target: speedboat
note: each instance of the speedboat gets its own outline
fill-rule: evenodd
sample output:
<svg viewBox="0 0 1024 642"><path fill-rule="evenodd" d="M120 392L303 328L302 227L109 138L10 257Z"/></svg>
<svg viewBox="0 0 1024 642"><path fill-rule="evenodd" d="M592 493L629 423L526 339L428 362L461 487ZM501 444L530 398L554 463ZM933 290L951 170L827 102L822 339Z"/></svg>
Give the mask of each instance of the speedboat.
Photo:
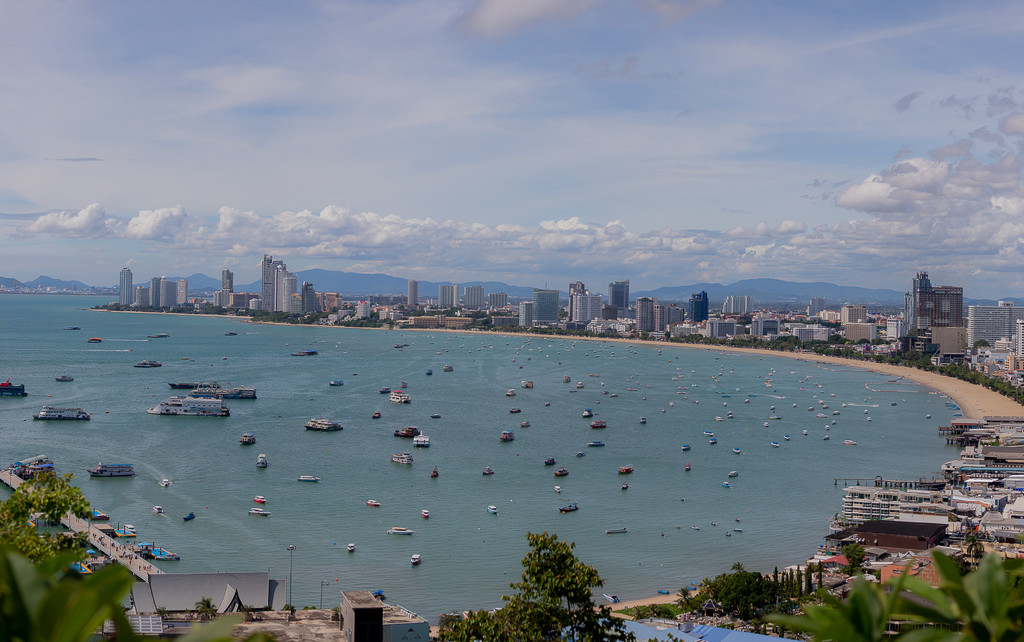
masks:
<svg viewBox="0 0 1024 642"><path fill-rule="evenodd" d="M721 483L724 488L730 488L730 483L726 481Z"/></svg>
<svg viewBox="0 0 1024 642"><path fill-rule="evenodd" d="M823 438L823 440L829 440L830 438L830 436L829 435L825 435Z"/></svg>
<svg viewBox="0 0 1024 642"><path fill-rule="evenodd" d="M496 515L500 514L499 513L497 507L493 505L489 505L486 509L488 513Z"/></svg>
<svg viewBox="0 0 1024 642"><path fill-rule="evenodd" d="M74 381L74 378L68 375L60 375L56 377L55 376L55 381L60 382L67 382Z"/></svg>
<svg viewBox="0 0 1024 642"><path fill-rule="evenodd" d="M258 455L256 464L257 468L267 468L268 464L267 457L266 455L262 453Z"/></svg>
<svg viewBox="0 0 1024 642"><path fill-rule="evenodd" d="M315 476L309 475L303 475L298 477L297 481L304 482L311 482L315 483L321 481L321 478Z"/></svg>
<svg viewBox="0 0 1024 642"><path fill-rule="evenodd" d="M156 514L163 514L164 511L162 507L158 505L154 505L153 508L153 512Z"/></svg>
<svg viewBox="0 0 1024 642"><path fill-rule="evenodd" d="M379 501L372 499L366 501L366 505L370 507L379 507L382 505Z"/></svg>
<svg viewBox="0 0 1024 642"><path fill-rule="evenodd" d="M355 552L356 548L354 543L349 543L348 542L347 547L348 552Z"/></svg>
<svg viewBox="0 0 1024 642"><path fill-rule="evenodd" d="M421 509L421 514L422 518L427 519L428 519L430 515L429 510L425 509L423 509L422 511Z"/></svg>
<svg viewBox="0 0 1024 642"><path fill-rule="evenodd" d="M735 447L731 450L736 454L741 454L741 452L740 448L736 447Z"/></svg>
<svg viewBox="0 0 1024 642"><path fill-rule="evenodd" d="M561 493L561 487L557 485L555 486L554 487L554 491L557 493Z"/></svg>
<svg viewBox="0 0 1024 642"><path fill-rule="evenodd" d="M189 513L183 517L183 521L190 521L196 518L193 512L191 512Z"/></svg>
<svg viewBox="0 0 1024 642"><path fill-rule="evenodd" d="M381 414L379 411L375 411L371 417L372 419L376 419L381 418Z"/></svg>
<svg viewBox="0 0 1024 642"><path fill-rule="evenodd" d="M684 444L681 446L681 450L685 452L685 451L689 451L691 448L692 447L688 444Z"/></svg>
<svg viewBox="0 0 1024 642"><path fill-rule="evenodd" d="M548 457L544 462L544 465L554 465L556 464L556 460L552 457Z"/></svg>
<svg viewBox="0 0 1024 642"><path fill-rule="evenodd" d="M172 485L174 483L170 480L165 478L166 479L162 479L159 483L162 487L168 487Z"/></svg>
<svg viewBox="0 0 1024 642"><path fill-rule="evenodd" d="M605 445L603 441L592 441L585 444L589 447L602 447Z"/></svg>
<svg viewBox="0 0 1024 642"><path fill-rule="evenodd" d="M857 445L857 442L852 440L844 440L843 443L843 445Z"/></svg>
<svg viewBox="0 0 1024 642"><path fill-rule="evenodd" d="M260 504L265 504L266 500L264 496L256 495L258 496L255 496L253 501Z"/></svg>
<svg viewBox="0 0 1024 642"><path fill-rule="evenodd" d="M731 478L734 478L738 476L738 471L734 470L732 471L730 471L727 476Z"/></svg>
<svg viewBox="0 0 1024 642"><path fill-rule="evenodd" d="M249 509L249 514L252 515L270 517L271 513L270 512L258 507L254 507Z"/></svg>

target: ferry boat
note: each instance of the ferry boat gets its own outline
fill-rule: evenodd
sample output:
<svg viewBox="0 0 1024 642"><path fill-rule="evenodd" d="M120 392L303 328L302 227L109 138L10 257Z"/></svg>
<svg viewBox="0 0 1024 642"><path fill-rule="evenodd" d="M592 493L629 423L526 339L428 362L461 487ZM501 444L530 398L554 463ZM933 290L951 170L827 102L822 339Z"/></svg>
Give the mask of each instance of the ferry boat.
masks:
<svg viewBox="0 0 1024 642"><path fill-rule="evenodd" d="M561 467L554 471L554 476L557 477L568 476L569 472L566 467Z"/></svg>
<svg viewBox="0 0 1024 642"><path fill-rule="evenodd" d="M297 481L302 482L306 482L317 483L321 481L321 478L315 476L309 475L302 475L298 477Z"/></svg>
<svg viewBox="0 0 1024 642"><path fill-rule="evenodd" d="M87 340L87 343L100 343L102 342L102 338L96 337L92 337Z"/></svg>
<svg viewBox="0 0 1024 642"><path fill-rule="evenodd" d="M16 385L11 383L9 378L6 381L0 382L0 396L27 396L24 383Z"/></svg>
<svg viewBox="0 0 1024 642"><path fill-rule="evenodd" d="M69 382L74 381L74 378L68 375L60 375L55 377L55 381L60 382Z"/></svg>
<svg viewBox="0 0 1024 642"><path fill-rule="evenodd" d="M200 398L237 399L257 399L255 388L246 387L223 388L218 385L211 387L206 387L201 385L188 393L188 396Z"/></svg>
<svg viewBox="0 0 1024 642"><path fill-rule="evenodd" d="M514 434L512 430L503 430L500 436L499 440L503 442L510 442L514 440Z"/></svg>
<svg viewBox="0 0 1024 642"><path fill-rule="evenodd" d="M414 438L421 434L419 429L415 426L407 425L400 429L395 430L393 434L397 437L406 438Z"/></svg>
<svg viewBox="0 0 1024 642"><path fill-rule="evenodd" d="M410 395L400 390L395 390L390 393L389 401L396 403L410 403L411 399Z"/></svg>
<svg viewBox="0 0 1024 642"><path fill-rule="evenodd" d="M561 513L565 513L577 511L579 508L577 502L571 502L566 506L559 508Z"/></svg>
<svg viewBox="0 0 1024 642"><path fill-rule="evenodd" d="M230 415L230 409L226 407L221 399L213 398L194 397L186 395L187 396L173 396L146 411L150 415L179 415L213 417L226 417Z"/></svg>
<svg viewBox="0 0 1024 642"><path fill-rule="evenodd" d="M257 468L265 469L268 465L267 457L266 454L260 453L257 458L256 465Z"/></svg>
<svg viewBox="0 0 1024 642"><path fill-rule="evenodd" d="M414 531L404 527L392 527L386 531L387 534L396 535L413 535Z"/></svg>
<svg viewBox="0 0 1024 642"><path fill-rule="evenodd" d="M582 417L585 418L589 418L593 417L594 413L593 413L592 409L588 408L582 412Z"/></svg>
<svg viewBox="0 0 1024 642"><path fill-rule="evenodd" d="M132 464L103 464L101 461L97 466L91 469L86 469L90 476L95 477L106 477L129 476L134 476L135 472Z"/></svg>
<svg viewBox="0 0 1024 642"><path fill-rule="evenodd" d="M137 363L134 367L139 368L147 368L162 367L162 363L155 361L148 360L144 360Z"/></svg>
<svg viewBox="0 0 1024 642"><path fill-rule="evenodd" d="M295 352L291 353L292 356L314 356L318 354L318 350L302 350Z"/></svg>
<svg viewBox="0 0 1024 642"><path fill-rule="evenodd" d="M221 387L216 381L211 382L172 382L168 384L171 389L184 389L191 390L199 388L211 388L216 389Z"/></svg>
<svg viewBox="0 0 1024 642"><path fill-rule="evenodd" d="M323 431L338 431L343 429L340 423L323 418L311 418L304 426L306 430Z"/></svg>
<svg viewBox="0 0 1024 642"><path fill-rule="evenodd" d="M607 424L604 420L596 420L590 423L590 427L593 429L597 429L606 428Z"/></svg>
<svg viewBox="0 0 1024 642"><path fill-rule="evenodd" d="M423 434L413 436L413 446L420 448L426 448L430 447L430 437Z"/></svg>
<svg viewBox="0 0 1024 642"><path fill-rule="evenodd" d="M253 507L249 509L248 514L252 515L270 517L272 513L264 509L257 507Z"/></svg>
<svg viewBox="0 0 1024 642"><path fill-rule="evenodd" d="M60 407L45 405L38 414L32 415L33 420L91 420L90 414L80 408Z"/></svg>
<svg viewBox="0 0 1024 642"><path fill-rule="evenodd" d="M621 466L617 469L619 474L629 474L635 472L633 467L630 463L630 465Z"/></svg>
<svg viewBox="0 0 1024 642"><path fill-rule="evenodd" d="M392 454L391 459L392 462L402 464L413 464L413 459L411 453L407 452L397 452Z"/></svg>
<svg viewBox="0 0 1024 642"><path fill-rule="evenodd" d="M256 443L256 438L254 433L247 432L243 434L239 440L241 444L246 445L250 445Z"/></svg>
<svg viewBox="0 0 1024 642"><path fill-rule="evenodd" d="M452 372L455 368L451 365L443 365L442 370L444 372Z"/></svg>

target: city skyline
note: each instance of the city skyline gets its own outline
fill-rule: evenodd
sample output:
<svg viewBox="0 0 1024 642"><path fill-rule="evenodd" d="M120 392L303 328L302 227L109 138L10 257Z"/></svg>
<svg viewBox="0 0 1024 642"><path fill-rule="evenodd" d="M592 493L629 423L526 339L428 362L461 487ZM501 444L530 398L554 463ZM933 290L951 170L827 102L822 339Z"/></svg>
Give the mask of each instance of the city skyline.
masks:
<svg viewBox="0 0 1024 642"><path fill-rule="evenodd" d="M1015 63L1021 27L1016 3L994 2L979 10L961 3L824 5L805 1L788 5L708 0L634 2L456 0L446 3L297 3L287 8L229 2L212 9L196 2L142 8L67 6L46 2L8 8L1 28L0 51L17 61L0 114L19 125L0 134L0 235L5 275L27 281L41 274L105 284L125 265L140 273L215 274L226 266L244 283L258 279L262 254L288 255L295 271L324 268L438 281L495 280L539 285L573 279L605 284L628 277L635 292L673 283L726 282L756 277L900 288L922 269L981 298L1024 292L1022 261L1024 76Z"/></svg>

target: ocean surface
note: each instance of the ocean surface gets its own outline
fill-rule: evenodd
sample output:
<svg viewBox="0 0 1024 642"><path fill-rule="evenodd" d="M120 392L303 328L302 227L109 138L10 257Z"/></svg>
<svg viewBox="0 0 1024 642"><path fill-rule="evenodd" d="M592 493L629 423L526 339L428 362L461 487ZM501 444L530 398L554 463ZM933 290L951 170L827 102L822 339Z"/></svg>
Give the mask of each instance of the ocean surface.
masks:
<svg viewBox="0 0 1024 642"><path fill-rule="evenodd" d="M575 544L578 558L597 567L608 591L624 599L644 597L726 571L735 561L762 572L806 560L823 541L829 518L841 509L842 478L916 478L938 476L941 463L957 455L935 431L954 414L944 397L911 382L854 368L827 368L808 361L665 346L538 337L255 325L235 319L91 311L106 300L96 297L0 295L0 378L26 384L29 397L0 397L0 464L46 453L62 473L71 472L93 506L110 514L113 524L133 523L140 537L181 555L181 561L157 563L166 572L269 570L275 578L292 576L295 605L336 604L341 590L382 589L390 600L435 621L441 611L495 607L521 573L527 533L547 531ZM168 382L210 381L256 387L258 400L229 400L230 418L150 416L145 410L172 395ZM32 422L43 404L82 407L94 416L90 422ZM99 463L134 463L136 477L91 479L84 470ZM392 432L414 424L430 437L430 448L418 449ZM303 430L309 417L337 419L345 430L327 433ZM378 389L406 382L411 404L393 404ZM255 495L265 495L271 518L249 516ZM608 428L594 430L581 414L588 407ZM413 452L412 466L391 463L394 451ZM385 534L392 525L414 529L412 537ZM159 360L163 368L134 368L140 360ZM255 432L256 445L239 445L243 432ZM267 453L269 468L255 468L257 453ZM296 482L299 475L318 475L320 484ZM514 429L515 441L502 444L499 434ZM317 356L290 356L305 348L320 351ZM558 512L570 502L579 502L578 512ZM563 465L570 475L554 478L553 470ZM54 381L61 373L75 377L69 384ZM421 566L409 565L413 553L422 554ZM633 465L634 474L618 474L623 465Z"/></svg>

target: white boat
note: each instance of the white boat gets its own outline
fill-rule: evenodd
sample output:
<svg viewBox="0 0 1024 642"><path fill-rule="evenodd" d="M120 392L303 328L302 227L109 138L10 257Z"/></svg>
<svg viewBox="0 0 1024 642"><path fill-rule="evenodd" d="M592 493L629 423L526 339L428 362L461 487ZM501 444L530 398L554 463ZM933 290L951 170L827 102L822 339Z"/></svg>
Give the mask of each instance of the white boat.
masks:
<svg viewBox="0 0 1024 642"><path fill-rule="evenodd" d="M514 389L508 389L505 394L506 397L515 397L517 393Z"/></svg>
<svg viewBox="0 0 1024 642"><path fill-rule="evenodd" d="M271 517L271 513L270 512L258 507L254 507L249 509L248 513L251 515Z"/></svg>
<svg viewBox="0 0 1024 642"><path fill-rule="evenodd" d="M608 602L613 603L619 603L620 601L619 597L617 595L611 594L603 594L603 596Z"/></svg>
<svg viewBox="0 0 1024 642"><path fill-rule="evenodd" d="M366 505L370 507L380 507L381 503L377 500L371 499L366 501Z"/></svg>
<svg viewBox="0 0 1024 642"><path fill-rule="evenodd" d="M183 396L173 396L146 411L150 415L179 415L213 417L226 417L230 415L230 411L224 404L222 399L214 398Z"/></svg>
<svg viewBox="0 0 1024 642"><path fill-rule="evenodd" d="M410 559L411 565L415 566L420 564L421 560L421 555L419 554L413 554Z"/></svg>
<svg viewBox="0 0 1024 642"><path fill-rule="evenodd" d="M166 479L162 479L159 483L162 487L168 487L172 485L174 483L170 480L165 478Z"/></svg>
<svg viewBox="0 0 1024 642"><path fill-rule="evenodd" d="M390 394L389 401L396 403L410 403L411 399L410 395L401 390L393 390Z"/></svg>
<svg viewBox="0 0 1024 642"><path fill-rule="evenodd" d="M779 448L780 447L780 443L775 441L771 441L773 442L770 442L770 446L775 448Z"/></svg>
<svg viewBox="0 0 1024 642"><path fill-rule="evenodd" d="M256 463L257 468L267 468L268 464L267 457L266 455L262 453L258 455Z"/></svg>
<svg viewBox="0 0 1024 642"><path fill-rule="evenodd" d="M311 482L315 483L321 481L321 478L315 476L309 475L303 475L298 477L297 481L304 482Z"/></svg>
<svg viewBox="0 0 1024 642"><path fill-rule="evenodd" d="M392 454L391 459L392 462L402 464L413 464L413 458L411 453L405 452L396 452Z"/></svg>
<svg viewBox="0 0 1024 642"><path fill-rule="evenodd" d="M823 438L823 440L829 440L830 438L830 436L829 435L825 435Z"/></svg>
<svg viewBox="0 0 1024 642"><path fill-rule="evenodd" d="M430 514L428 509L424 509L422 510L421 511L421 516L425 519L429 519Z"/></svg>
<svg viewBox="0 0 1024 642"><path fill-rule="evenodd" d="M349 543L348 542L347 547L348 552L353 552L357 549L356 548L354 543Z"/></svg>
<svg viewBox="0 0 1024 642"><path fill-rule="evenodd" d="M89 413L80 408L58 407L44 405L38 414L32 415L33 420L90 420L91 417Z"/></svg>
<svg viewBox="0 0 1024 642"><path fill-rule="evenodd" d="M554 491L557 493L561 493L562 488L558 485L557 485L555 486L554 487Z"/></svg>
<svg viewBox="0 0 1024 642"><path fill-rule="evenodd" d="M852 440L844 440L843 443L843 445L857 445L857 442Z"/></svg>
<svg viewBox="0 0 1024 642"><path fill-rule="evenodd" d="M99 463L94 469L87 469L87 472L93 477L105 477L128 476L134 476L135 472L132 464L107 464Z"/></svg>
<svg viewBox="0 0 1024 642"><path fill-rule="evenodd" d="M154 505L156 506L153 506L153 512L156 514L161 514L164 512L162 507L158 505Z"/></svg>
<svg viewBox="0 0 1024 642"><path fill-rule="evenodd" d="M305 430L324 431L336 431L344 429L338 422L322 418L311 418L305 425Z"/></svg>
<svg viewBox="0 0 1024 642"><path fill-rule="evenodd" d="M499 513L497 507L493 505L488 505L486 511L491 514L498 515Z"/></svg>
<svg viewBox="0 0 1024 642"><path fill-rule="evenodd" d="M413 446L416 447L425 448L430 446L430 437L425 435L421 434L413 437Z"/></svg>
<svg viewBox="0 0 1024 642"><path fill-rule="evenodd" d="M734 470L728 473L728 477L733 478L738 477L738 471Z"/></svg>
<svg viewBox="0 0 1024 642"><path fill-rule="evenodd" d="M415 531L402 527L392 527L386 531L387 534L398 535L412 535Z"/></svg>

